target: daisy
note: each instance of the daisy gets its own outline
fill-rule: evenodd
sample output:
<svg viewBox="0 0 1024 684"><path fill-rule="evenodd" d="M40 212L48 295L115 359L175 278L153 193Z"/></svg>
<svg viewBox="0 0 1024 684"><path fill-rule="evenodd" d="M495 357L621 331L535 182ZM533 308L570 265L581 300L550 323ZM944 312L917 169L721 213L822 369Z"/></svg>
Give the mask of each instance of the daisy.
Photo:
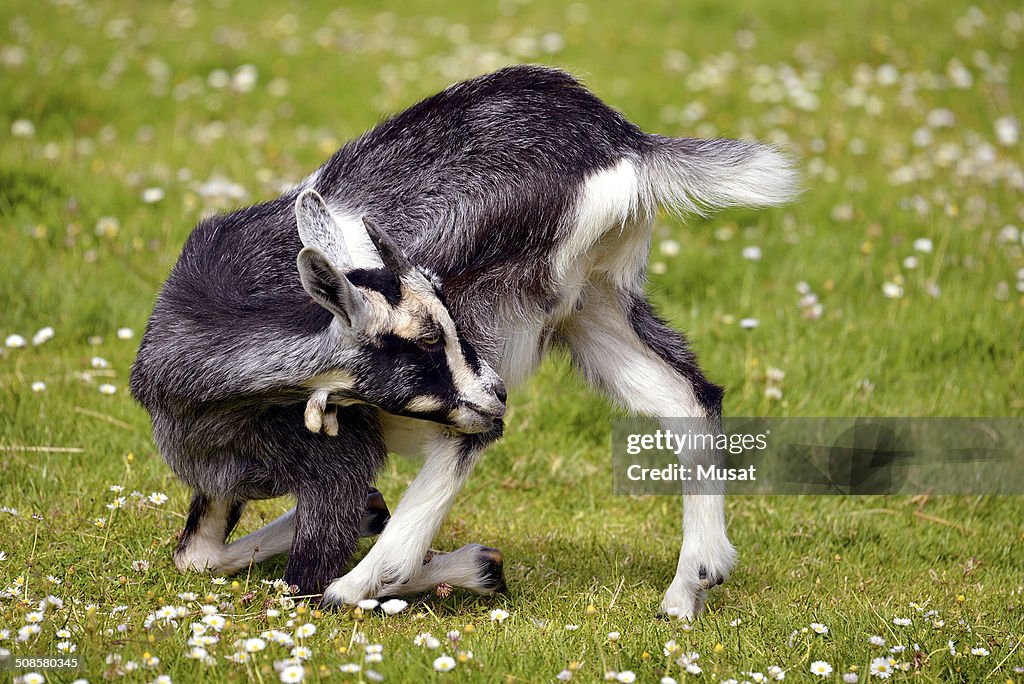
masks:
<svg viewBox="0 0 1024 684"><path fill-rule="evenodd" d="M832 673L833 669L829 663L824 661L813 661L810 666L810 671L811 673L820 677L827 677Z"/></svg>
<svg viewBox="0 0 1024 684"><path fill-rule="evenodd" d="M828 627L823 624L819 623L811 623L810 626L811 630L820 635L828 634Z"/></svg>
<svg viewBox="0 0 1024 684"><path fill-rule="evenodd" d="M41 345L54 337L55 333L52 327L47 326L38 330L32 338L32 342L34 346Z"/></svg>
<svg viewBox="0 0 1024 684"><path fill-rule="evenodd" d="M971 649L971 654L977 656L988 656L990 653L986 648L982 647L976 647Z"/></svg>
<svg viewBox="0 0 1024 684"><path fill-rule="evenodd" d="M491 611L489 615L491 620L494 621L502 622L509 617L510 614L506 611L502 609L498 608Z"/></svg>
<svg viewBox="0 0 1024 684"><path fill-rule="evenodd" d="M317 630L316 626L312 623L305 623L296 628L295 635L300 638L305 638L313 636Z"/></svg>
<svg viewBox="0 0 1024 684"><path fill-rule="evenodd" d="M381 604L380 606L387 615L393 615L398 613L408 607L408 603L406 601L399 599L391 599Z"/></svg>
<svg viewBox="0 0 1024 684"><path fill-rule="evenodd" d="M869 671L872 676L884 679L891 677L892 671L892 662L889 658L883 657L879 657L872 660L869 667Z"/></svg>
<svg viewBox="0 0 1024 684"><path fill-rule="evenodd" d="M456 665L456 661L448 655L442 655L434 660L433 667L437 672L448 672L454 669Z"/></svg>
<svg viewBox="0 0 1024 684"><path fill-rule="evenodd" d="M279 674L280 681L286 684L293 684L302 681L305 675L304 668L300 665L289 665L281 670Z"/></svg>

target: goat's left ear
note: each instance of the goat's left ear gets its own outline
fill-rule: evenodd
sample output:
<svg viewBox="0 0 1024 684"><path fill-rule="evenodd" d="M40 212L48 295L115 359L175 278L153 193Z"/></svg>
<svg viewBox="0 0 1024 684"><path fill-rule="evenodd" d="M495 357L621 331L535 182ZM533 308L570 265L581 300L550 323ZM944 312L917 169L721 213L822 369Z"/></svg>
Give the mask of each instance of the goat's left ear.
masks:
<svg viewBox="0 0 1024 684"><path fill-rule="evenodd" d="M316 249L329 260L334 267L341 271L351 271L354 267L341 226L335 221L322 197L315 190L307 189L298 196L294 207L299 238L304 247Z"/></svg>
<svg viewBox="0 0 1024 684"><path fill-rule="evenodd" d="M353 327L359 326L367 306L365 297L345 276L337 270L329 258L317 247L303 247L297 258L297 267L303 288L316 302L329 311L346 326Z"/></svg>

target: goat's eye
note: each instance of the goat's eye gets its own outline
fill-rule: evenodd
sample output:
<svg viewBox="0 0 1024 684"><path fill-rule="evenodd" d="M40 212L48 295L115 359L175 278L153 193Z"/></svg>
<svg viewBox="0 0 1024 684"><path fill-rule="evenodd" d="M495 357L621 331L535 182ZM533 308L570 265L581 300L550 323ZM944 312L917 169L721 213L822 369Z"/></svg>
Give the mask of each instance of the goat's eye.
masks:
<svg viewBox="0 0 1024 684"><path fill-rule="evenodd" d="M419 338L418 341L420 345L427 347L436 347L441 343L442 339L440 335L436 333Z"/></svg>

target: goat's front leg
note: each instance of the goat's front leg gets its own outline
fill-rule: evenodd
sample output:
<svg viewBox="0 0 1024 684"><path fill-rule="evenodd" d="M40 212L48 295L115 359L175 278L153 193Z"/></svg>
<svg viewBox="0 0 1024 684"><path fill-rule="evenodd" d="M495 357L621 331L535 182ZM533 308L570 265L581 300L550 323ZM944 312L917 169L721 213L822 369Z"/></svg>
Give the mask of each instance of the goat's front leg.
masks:
<svg viewBox="0 0 1024 684"><path fill-rule="evenodd" d="M431 543L446 516L455 497L467 478L484 447L500 435L500 426L491 432L474 435L463 435L440 429L429 438L425 445L426 460L422 468L407 490L376 543L361 561L344 576L333 581L324 592L324 603L354 604L363 599L377 597L384 587L393 587L407 583L419 573Z"/></svg>
<svg viewBox="0 0 1024 684"><path fill-rule="evenodd" d="M328 403L330 389L321 388L314 391L308 399L304 412L304 423L308 430L314 433L322 431L329 436L338 436L339 426L337 415L337 406Z"/></svg>

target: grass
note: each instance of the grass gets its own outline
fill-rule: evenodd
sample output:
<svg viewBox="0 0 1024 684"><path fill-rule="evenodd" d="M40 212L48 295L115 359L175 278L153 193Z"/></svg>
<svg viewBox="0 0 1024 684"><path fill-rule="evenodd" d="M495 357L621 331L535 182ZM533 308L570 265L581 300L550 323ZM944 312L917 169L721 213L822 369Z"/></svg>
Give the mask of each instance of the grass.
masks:
<svg viewBox="0 0 1024 684"><path fill-rule="evenodd" d="M785 210L731 213L685 223L665 218L657 225L650 290L662 313L690 335L710 376L728 387L726 414L780 416L1024 414L1024 249L1010 227L1022 224L1020 143L999 139L997 129L1024 112L1022 14L1014 3L987 3L981 11L956 3L715 3L467 3L454 13L427 2L359 4L200 3L16 2L0 7L0 264L0 338L53 326L54 340L3 350L0 363L0 505L17 511L0 513L0 585L16 596L0 600L0 648L19 654L57 653L57 642L72 641L84 663L81 673L46 673L51 682L118 675L149 682L164 673L177 681L277 681L273 666L288 650L272 644L242 665L228 661L236 640L313 621L306 680L360 681L371 668L393 682L435 678L548 682L567 667L583 682L630 670L639 681L747 679L775 664L793 681L810 680L813 660L868 681L869 661L902 644L894 680L941 681L1020 680L1024 657L1024 505L1013 497L734 497L727 507L742 563L693 628L652 619L678 553L680 504L674 497L613 497L608 435L615 409L580 385L564 358L552 358L534 379L512 392L506 437L481 461L434 545L443 550L478 541L503 550L511 593L486 600L464 594L418 599L396 616L315 611L300 605L267 617L283 561L262 565L222 586L174 571L169 556L188 501L150 440L147 416L127 396L127 372L154 297L192 226L203 214L277 196L279 185L304 177L346 139L454 80L519 60L566 66L646 130L668 134L751 136L787 144L807 170L805 197ZM230 619L208 665L186 657L189 631L207 602ZM393 507L416 470L416 463L395 459L378 482ZM39 634L18 642L17 633L47 594L64 600L46 611ZM662 650L669 640L700 655L701 675L688 674ZM289 505L276 500L252 506L241 526L253 530ZM163 605L186 607L177 627L142 624ZM432 671L435 657L469 650L474 656L445 675ZM781 401L765 396L768 367L785 370ZM367 663L354 632L383 645L383 663ZM111 485L125 487L126 507L110 511ZM436 651L412 643L421 631L444 641ZM238 183L240 192L207 184L214 177ZM248 90L244 63L257 67L255 86ZM145 188L161 188L162 200L143 202ZM798 287L814 292L821 310L801 298ZM813 621L829 626L827 635L803 631ZM164 491L170 500L157 506L144 497ZM749 246L761 248L760 261L742 257ZM358 675L338 670L352 661L364 667ZM510 613L502 623L488 617L497 607ZM760 321L751 331L737 325L746 316Z"/></svg>

